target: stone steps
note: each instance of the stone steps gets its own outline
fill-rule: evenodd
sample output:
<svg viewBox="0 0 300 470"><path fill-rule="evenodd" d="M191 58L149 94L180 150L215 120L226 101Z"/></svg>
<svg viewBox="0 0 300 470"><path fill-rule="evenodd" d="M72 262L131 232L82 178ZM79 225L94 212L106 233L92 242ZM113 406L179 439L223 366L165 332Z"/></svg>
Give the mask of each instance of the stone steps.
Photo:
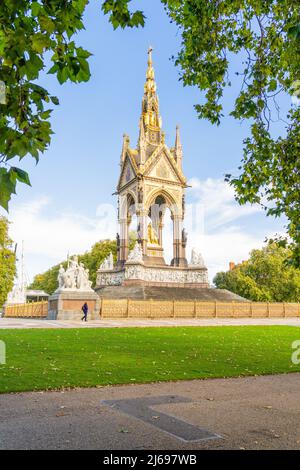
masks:
<svg viewBox="0 0 300 470"><path fill-rule="evenodd" d="M188 288L153 286L108 286L94 289L100 297L111 299L124 299L128 298L134 300L191 300L216 301L243 301L247 302L248 300L229 291L224 289L208 288Z"/></svg>

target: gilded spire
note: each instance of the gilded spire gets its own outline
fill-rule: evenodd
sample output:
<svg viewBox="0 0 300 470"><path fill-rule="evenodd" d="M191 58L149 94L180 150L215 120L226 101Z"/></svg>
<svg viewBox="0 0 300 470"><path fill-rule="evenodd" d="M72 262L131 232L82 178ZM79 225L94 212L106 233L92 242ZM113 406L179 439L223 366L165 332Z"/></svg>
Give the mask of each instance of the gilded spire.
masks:
<svg viewBox="0 0 300 470"><path fill-rule="evenodd" d="M155 76L152 59L152 51L153 51L152 47L149 47L148 52L148 66L146 74L146 83L144 89L145 89L145 93L156 93L156 89Z"/></svg>
<svg viewBox="0 0 300 470"><path fill-rule="evenodd" d="M162 137L161 132L162 122L159 111L159 102L158 97L156 91L157 89L155 79L155 75L153 66L152 53L153 49L149 46L148 53L148 65L146 75L146 82L144 86L144 95L142 105L142 121L144 128L145 137L148 142L155 145L160 145Z"/></svg>

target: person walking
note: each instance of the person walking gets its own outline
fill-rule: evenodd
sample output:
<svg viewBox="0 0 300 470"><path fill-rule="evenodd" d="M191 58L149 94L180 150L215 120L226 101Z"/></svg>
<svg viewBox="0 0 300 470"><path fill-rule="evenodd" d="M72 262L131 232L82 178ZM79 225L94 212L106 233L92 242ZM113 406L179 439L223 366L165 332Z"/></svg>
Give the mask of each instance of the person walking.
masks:
<svg viewBox="0 0 300 470"><path fill-rule="evenodd" d="M82 307L82 310L84 314L82 318L81 317L81 321L85 320L83 321L87 322L88 306L87 302L85 302Z"/></svg>

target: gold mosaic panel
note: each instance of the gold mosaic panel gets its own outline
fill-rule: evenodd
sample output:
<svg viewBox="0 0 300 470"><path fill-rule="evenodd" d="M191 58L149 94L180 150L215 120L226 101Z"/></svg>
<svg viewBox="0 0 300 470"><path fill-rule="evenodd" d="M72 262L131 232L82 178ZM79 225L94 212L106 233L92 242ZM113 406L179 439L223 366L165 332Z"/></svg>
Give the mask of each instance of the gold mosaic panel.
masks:
<svg viewBox="0 0 300 470"><path fill-rule="evenodd" d="M211 318L215 317L216 303L217 302L214 302L196 301L196 317L199 318Z"/></svg>
<svg viewBox="0 0 300 470"><path fill-rule="evenodd" d="M151 318L169 318L173 316L173 302L171 301L150 301L150 305L151 311ZM145 301L145 302L149 302L149 301Z"/></svg>
<svg viewBox="0 0 300 470"><path fill-rule="evenodd" d="M174 304L174 317L179 318L183 318L187 317L188 318L195 317L195 303L192 301L175 301Z"/></svg>
<svg viewBox="0 0 300 470"><path fill-rule="evenodd" d="M126 318L127 316L127 303L128 303L127 299L115 300L114 298L113 300L109 299L102 299L101 316L104 318Z"/></svg>
<svg viewBox="0 0 300 470"><path fill-rule="evenodd" d="M284 317L284 307L283 303L270 303L269 306L270 317L274 318L279 317Z"/></svg>
<svg viewBox="0 0 300 470"><path fill-rule="evenodd" d="M253 302L252 304L251 302L252 317L255 318L264 318L268 317L268 303L264 302Z"/></svg>
<svg viewBox="0 0 300 470"><path fill-rule="evenodd" d="M285 306L285 316L288 317L300 317L300 304L294 303L286 303Z"/></svg>
<svg viewBox="0 0 300 470"><path fill-rule="evenodd" d="M228 318L233 317L233 307L232 302L217 302L217 312L216 316L221 318L223 317Z"/></svg>
<svg viewBox="0 0 300 470"><path fill-rule="evenodd" d="M251 302L233 302L233 316L237 318L251 317Z"/></svg>
<svg viewBox="0 0 300 470"><path fill-rule="evenodd" d="M151 315L151 309L150 302L146 302L142 300L141 301L131 300L130 299L128 306L129 311L128 312L128 316L131 318L149 318Z"/></svg>

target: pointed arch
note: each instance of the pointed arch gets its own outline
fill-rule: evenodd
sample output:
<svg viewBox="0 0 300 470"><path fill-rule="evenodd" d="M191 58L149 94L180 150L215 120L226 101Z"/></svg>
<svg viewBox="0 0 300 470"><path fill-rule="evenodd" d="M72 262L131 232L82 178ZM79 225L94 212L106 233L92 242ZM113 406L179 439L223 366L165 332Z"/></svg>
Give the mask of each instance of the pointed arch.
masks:
<svg viewBox="0 0 300 470"><path fill-rule="evenodd" d="M167 189L161 188L155 188L155 189L151 191L147 197L145 204L145 209L148 210L150 209L151 205L153 205L159 196L163 197L166 202L167 207L170 209L172 215L176 215L180 214L181 210L181 209L177 202L173 196Z"/></svg>

